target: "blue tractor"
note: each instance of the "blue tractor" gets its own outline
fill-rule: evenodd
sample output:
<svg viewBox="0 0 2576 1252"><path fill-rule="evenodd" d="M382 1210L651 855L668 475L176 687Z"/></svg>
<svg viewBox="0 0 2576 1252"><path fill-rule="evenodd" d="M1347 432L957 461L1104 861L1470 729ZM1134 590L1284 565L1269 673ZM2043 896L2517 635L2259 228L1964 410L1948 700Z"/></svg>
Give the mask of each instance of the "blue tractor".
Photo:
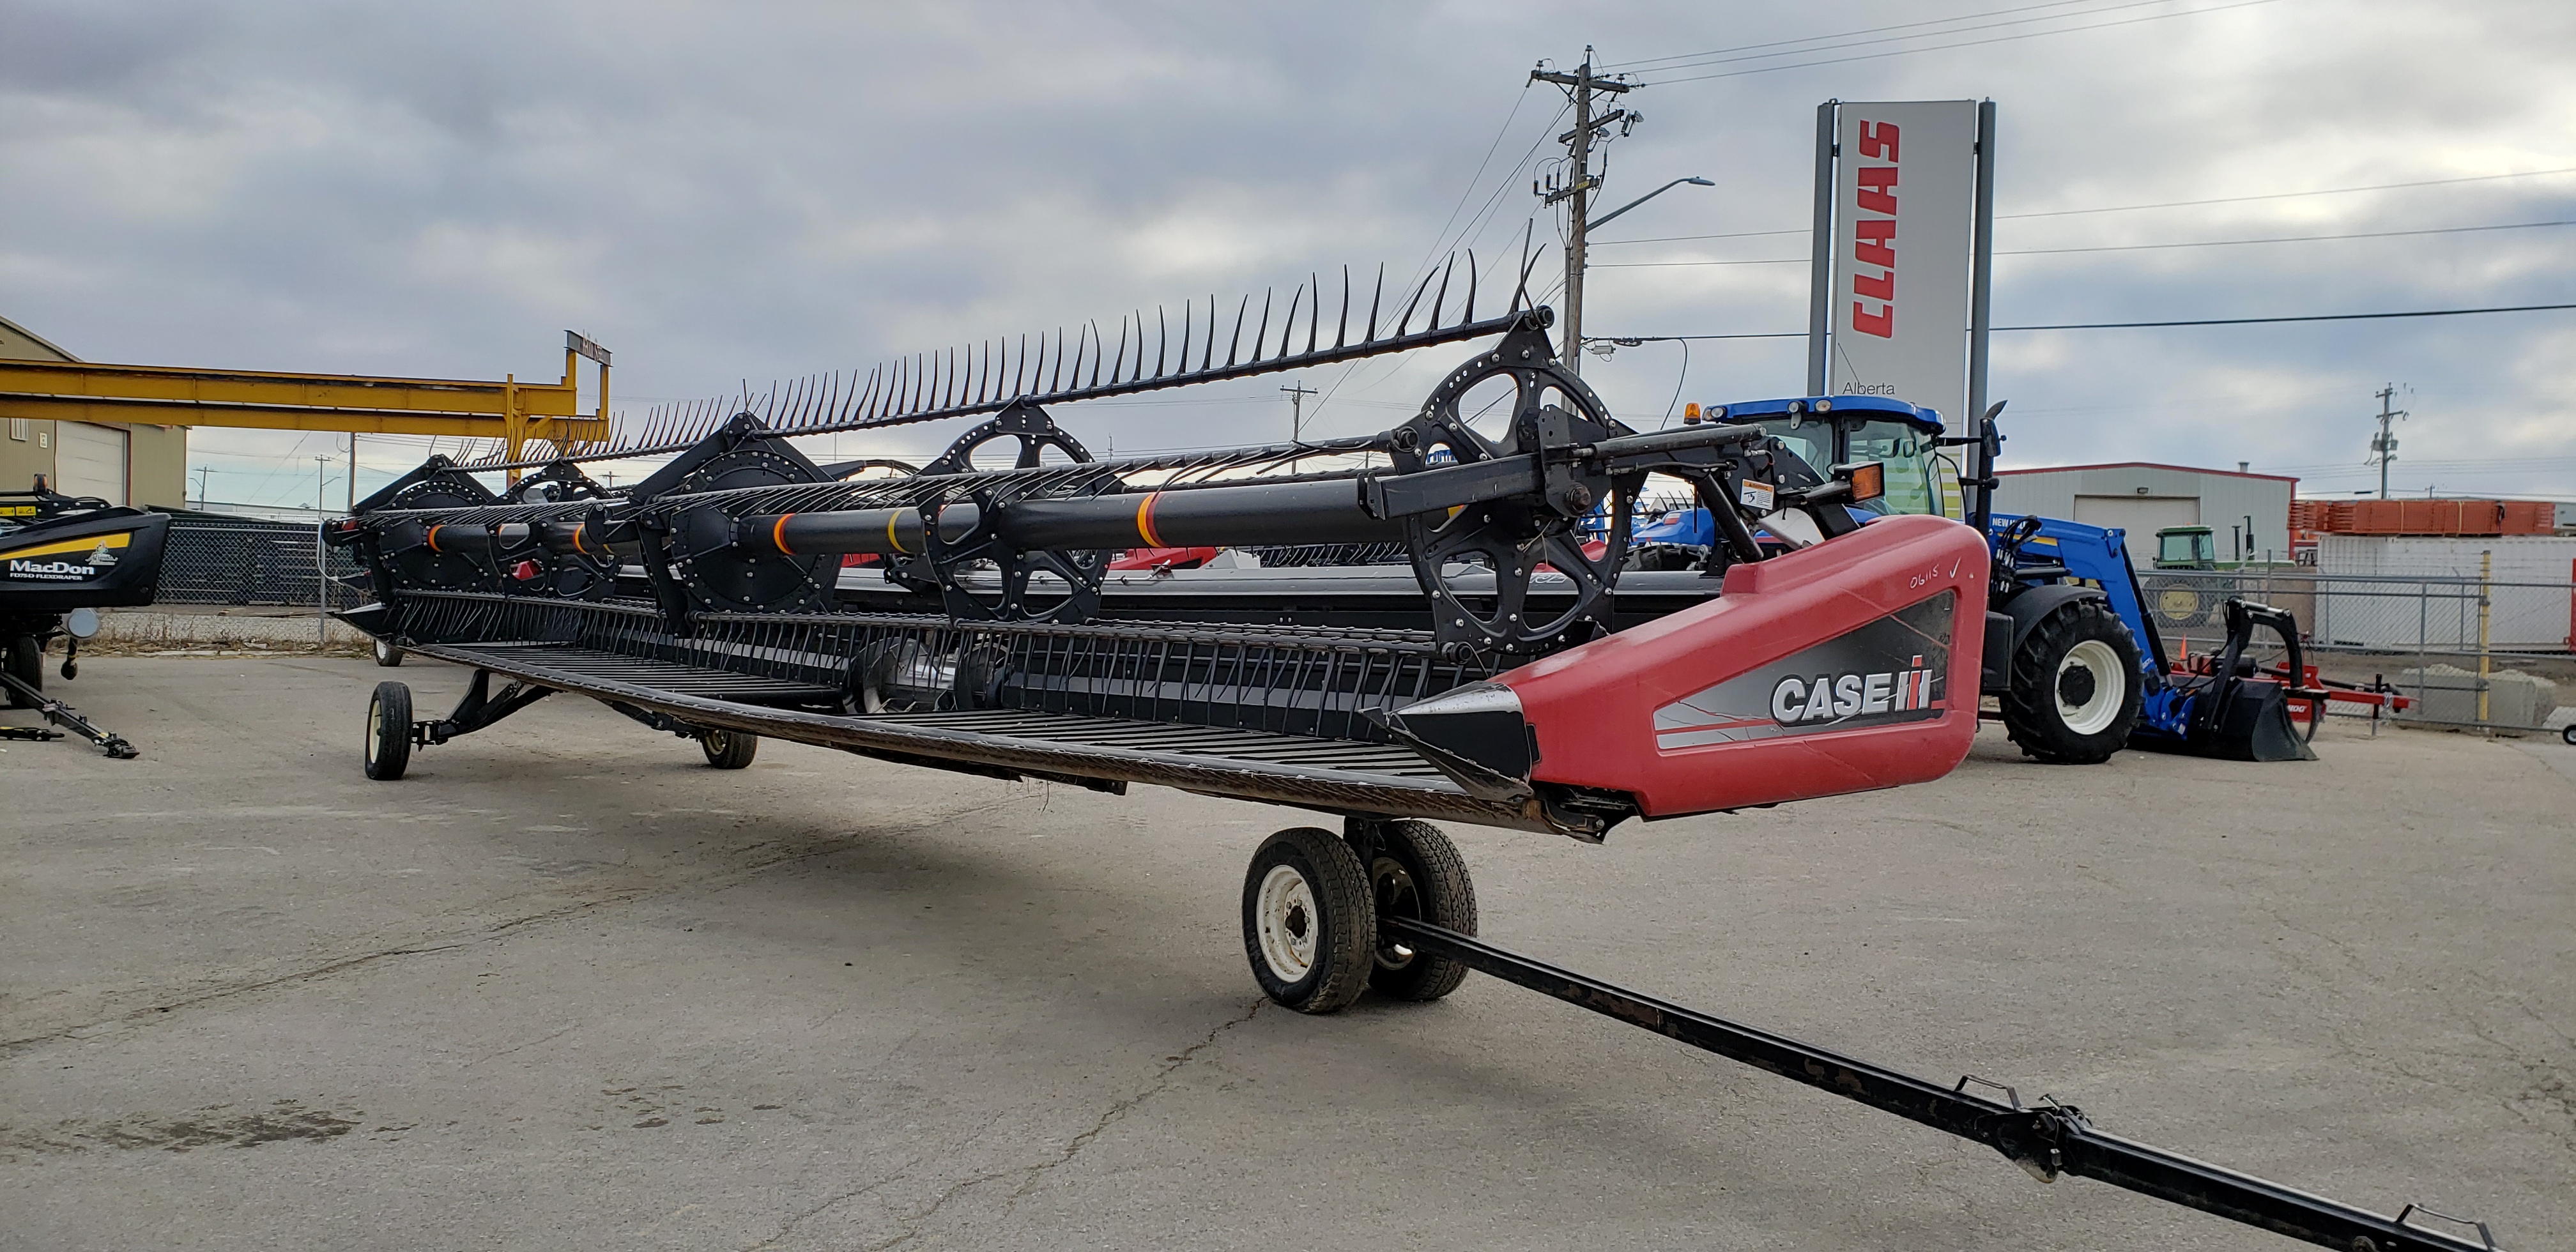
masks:
<svg viewBox="0 0 2576 1252"><path fill-rule="evenodd" d="M2290 701L2324 696L2290 685L2304 671L2296 622L2284 611L2235 599L2225 603L2227 639L2216 657L2189 673L2175 667L2149 615L2120 530L2039 517L1995 518L1992 513L1993 467L2002 439L1995 422L2002 403L1981 416L1977 435L1948 438L1938 413L1885 397L1841 396L1772 400L1692 412L1698 420L1758 425L1814 467L1878 463L1884 473L1884 493L1854 512L1943 514L1942 448L1959 447L1969 454L1959 477L1968 523L1987 535L1995 563L1986 622L1982 694L1994 696L2011 739L2030 757L2054 763L2100 763L2127 745L2242 760L2314 759L2289 714ZM1717 548L1712 519L1704 508L1688 508L1640 525L1633 532L1631 561L1644 568L1688 568ZM2247 653L2259 628L2277 635L2288 655L2284 678L2267 675ZM1783 512L1764 526L1778 543L1805 542L1798 517Z"/></svg>

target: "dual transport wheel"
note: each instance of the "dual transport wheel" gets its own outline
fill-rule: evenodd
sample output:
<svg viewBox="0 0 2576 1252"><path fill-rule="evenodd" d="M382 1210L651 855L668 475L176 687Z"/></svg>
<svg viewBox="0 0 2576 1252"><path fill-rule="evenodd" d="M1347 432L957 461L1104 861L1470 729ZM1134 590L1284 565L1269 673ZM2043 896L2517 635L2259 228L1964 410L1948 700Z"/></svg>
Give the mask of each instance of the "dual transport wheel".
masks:
<svg viewBox="0 0 2576 1252"><path fill-rule="evenodd" d="M2048 763L2099 764L2124 748L2143 701L2139 653L2131 633L2102 600L2081 598L2061 606L2033 626L2013 654L2009 687L2000 702L2009 737L2029 756Z"/></svg>
<svg viewBox="0 0 2576 1252"><path fill-rule="evenodd" d="M1302 827L1278 832L1263 843L1250 862L1243 894L1243 935L1254 977L1268 997L1299 1012L1322 1014L1345 1008L1370 989L1393 999L1428 1002L1455 991L1467 972L1464 965L1386 940L1378 931L1380 916L1409 917L1467 935L1476 933L1477 909L1471 880L1457 848L1442 831L1426 822L1403 820L1354 827L1371 838L1352 840L1320 828ZM1365 864L1356 842L1372 845Z"/></svg>

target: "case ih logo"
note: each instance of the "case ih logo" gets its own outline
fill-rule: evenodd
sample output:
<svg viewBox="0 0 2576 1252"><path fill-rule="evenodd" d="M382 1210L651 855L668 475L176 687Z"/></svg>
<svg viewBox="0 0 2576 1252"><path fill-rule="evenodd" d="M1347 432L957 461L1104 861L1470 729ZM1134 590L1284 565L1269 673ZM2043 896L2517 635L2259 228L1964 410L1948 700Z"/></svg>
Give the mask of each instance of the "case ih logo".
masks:
<svg viewBox="0 0 2576 1252"><path fill-rule="evenodd" d="M1818 675L1811 681L1795 676L1784 677L1772 690L1771 709L1773 720L1783 726L1814 726L1835 723L1857 716L1909 711L1931 706L1933 672L1923 666L1924 658L1918 654L1911 659L1912 668L1890 673Z"/></svg>
<svg viewBox="0 0 2576 1252"><path fill-rule="evenodd" d="M1882 338L1893 337L1895 288L1898 166L1900 154L1899 127L1895 124L1860 122L1859 157L1883 159L1885 165L1857 165L1857 208L1864 214L1881 214L1885 217L1859 216L1854 219L1854 259L1861 265L1882 267L1885 273L1875 276L1854 270L1852 280L1854 299L1851 320L1854 331ZM1871 312L1864 300L1881 301L1880 310Z"/></svg>
<svg viewBox="0 0 2576 1252"><path fill-rule="evenodd" d="M1760 739L1937 719L1946 712L1956 591L1946 589L1908 607L1656 709L1654 716L1657 747L1669 751Z"/></svg>

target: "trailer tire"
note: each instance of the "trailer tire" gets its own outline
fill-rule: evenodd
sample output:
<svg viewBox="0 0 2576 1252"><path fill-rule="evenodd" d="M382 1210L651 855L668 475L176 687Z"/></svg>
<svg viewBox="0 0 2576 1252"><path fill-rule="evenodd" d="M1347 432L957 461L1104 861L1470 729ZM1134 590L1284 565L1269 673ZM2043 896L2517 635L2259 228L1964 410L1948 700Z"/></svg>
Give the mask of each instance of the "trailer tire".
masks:
<svg viewBox="0 0 2576 1252"><path fill-rule="evenodd" d="M407 654L405 650L380 637L372 640L372 648L374 663L380 667L398 667L402 665Z"/></svg>
<svg viewBox="0 0 2576 1252"><path fill-rule="evenodd" d="M1400 916L1418 920L1470 937L1477 932L1478 910L1469 871L1454 842L1439 827L1417 820L1388 821L1379 827L1381 844L1370 873L1376 917ZM1415 952L1380 936L1369 981L1372 990L1392 998L1413 1001L1434 1001L1458 989L1469 968L1452 958Z"/></svg>
<svg viewBox="0 0 2576 1252"><path fill-rule="evenodd" d="M4 658L7 674L40 691L43 684L43 654L40 642L33 635L22 635L7 639ZM34 708L36 702L12 687L8 693L7 708Z"/></svg>
<svg viewBox="0 0 2576 1252"><path fill-rule="evenodd" d="M2000 701L2008 734L2027 756L2049 763L2098 765L2124 748L2144 698L2134 637L2101 599L2070 600L2032 625L2013 653L2009 688Z"/></svg>
<svg viewBox="0 0 2576 1252"><path fill-rule="evenodd" d="M1355 851L1336 833L1307 826L1280 831L1265 841L1252 858L1245 881L1242 916L1245 948L1257 982L1268 998L1301 1013L1326 1014L1348 1006L1369 986L1378 933L1370 877Z"/></svg>
<svg viewBox="0 0 2576 1252"><path fill-rule="evenodd" d="M726 729L708 729L698 734L698 742L709 766L717 769L736 770L748 767L755 758L759 738L756 734Z"/></svg>
<svg viewBox="0 0 2576 1252"><path fill-rule="evenodd" d="M406 772L412 745L411 693L407 685L393 680L379 683L370 701L365 744L364 766L367 778L379 781L398 781Z"/></svg>

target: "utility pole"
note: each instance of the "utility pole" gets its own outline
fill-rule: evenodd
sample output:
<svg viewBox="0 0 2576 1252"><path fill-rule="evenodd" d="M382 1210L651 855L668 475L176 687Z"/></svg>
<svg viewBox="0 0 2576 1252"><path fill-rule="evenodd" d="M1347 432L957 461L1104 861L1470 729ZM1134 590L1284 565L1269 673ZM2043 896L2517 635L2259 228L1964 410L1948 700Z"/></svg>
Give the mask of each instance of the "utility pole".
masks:
<svg viewBox="0 0 2576 1252"><path fill-rule="evenodd" d="M1547 205L1570 199L1570 225L1566 243L1564 308L1565 320L1562 360L1569 372L1579 373L1582 343L1582 309L1586 253L1587 208L1602 180L1592 172L1591 159L1595 135L1614 124L1620 126L1623 137L1642 119L1626 109L1617 109L1597 119L1592 115L1594 93L1617 95L1630 91L1636 85L1597 77L1592 70L1593 48L1587 46L1582 64L1574 73L1533 69L1530 81L1551 83L1567 89L1573 100L1576 126L1557 140L1568 148L1571 173L1565 182L1540 193Z"/></svg>
<svg viewBox="0 0 2576 1252"><path fill-rule="evenodd" d="M327 553L323 539L327 506L327 468L331 458L326 455L316 455L317 476L316 531L315 555L317 566L317 651L327 644L327 627L329 606Z"/></svg>
<svg viewBox="0 0 2576 1252"><path fill-rule="evenodd" d="M1301 381L1278 390L1290 395L1292 402L1292 424L1291 439L1292 443L1302 441L1302 400L1308 396L1322 394L1314 389L1303 388Z"/></svg>
<svg viewBox="0 0 2576 1252"><path fill-rule="evenodd" d="M345 514L354 514L354 489L357 476L358 462L357 446L358 434L354 431L349 434L349 473L346 491L347 500Z"/></svg>
<svg viewBox="0 0 2576 1252"><path fill-rule="evenodd" d="M195 471L198 481L198 490L197 495L198 507L201 511L205 506L207 499L207 487L206 482L210 467L202 465Z"/></svg>
<svg viewBox="0 0 2576 1252"><path fill-rule="evenodd" d="M2389 499L2389 464L2394 458L2398 443L2391 433L2393 421L2408 416L2407 412L2391 410L2390 405L2395 389L2392 383L2375 395L2382 401L2382 412L2378 415L2379 433L2372 441L2371 448L2380 470L2379 499Z"/></svg>

